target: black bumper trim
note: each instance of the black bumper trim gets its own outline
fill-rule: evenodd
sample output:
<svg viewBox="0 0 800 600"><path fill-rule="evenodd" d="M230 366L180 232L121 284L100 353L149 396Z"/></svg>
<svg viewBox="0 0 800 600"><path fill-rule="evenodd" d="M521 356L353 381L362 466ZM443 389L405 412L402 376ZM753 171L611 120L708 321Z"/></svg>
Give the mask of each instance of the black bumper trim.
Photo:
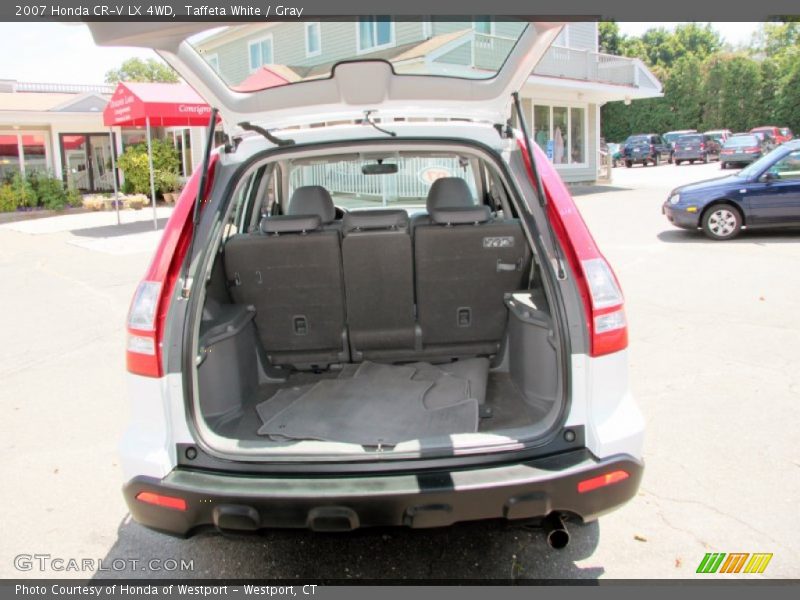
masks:
<svg viewBox="0 0 800 600"><path fill-rule="evenodd" d="M305 528L324 531L343 531L372 526L406 526L416 528L447 526L460 521L500 518L511 519L530 519L542 517L555 511L590 521L630 500L637 492L643 472L643 462L626 455L599 460L583 449L532 461L475 469L429 472L416 474L324 477L257 477L204 472L177 468L163 479L136 477L124 486L124 495L134 520L146 526L172 535L185 536L204 526L213 526L226 531L245 531L264 528ZM621 469L630 475L623 481L582 494L577 491L577 482ZM155 506L135 499L143 491L184 498L187 504L187 511Z"/></svg>

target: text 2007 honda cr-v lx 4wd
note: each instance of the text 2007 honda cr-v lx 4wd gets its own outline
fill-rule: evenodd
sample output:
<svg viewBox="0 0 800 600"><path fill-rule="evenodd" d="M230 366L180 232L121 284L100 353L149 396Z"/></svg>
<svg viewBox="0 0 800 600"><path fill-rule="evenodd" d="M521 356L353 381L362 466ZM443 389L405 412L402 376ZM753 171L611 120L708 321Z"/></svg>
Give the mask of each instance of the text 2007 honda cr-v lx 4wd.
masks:
<svg viewBox="0 0 800 600"><path fill-rule="evenodd" d="M567 542L561 519L592 520L634 497L642 476L643 419L628 389L627 328L620 288L553 167L529 136L525 118L532 110L515 95L561 28L559 23L502 23L503 36L468 53L477 66L422 60L410 49L387 60L341 59L310 68L270 65L247 70L247 39L263 38L266 25L207 30L205 24L91 23L99 44L154 47L221 114L229 142L207 154L180 197L150 267L133 298L128 320L127 356L133 413L121 447L126 482L124 493L134 519L150 527L182 536L208 525L227 532L289 526L334 531L381 525L433 527L474 519L544 519L555 545ZM448 48L475 43L475 32L441 24ZM238 39L242 56L220 53L213 67L206 60L212 46Z"/></svg>

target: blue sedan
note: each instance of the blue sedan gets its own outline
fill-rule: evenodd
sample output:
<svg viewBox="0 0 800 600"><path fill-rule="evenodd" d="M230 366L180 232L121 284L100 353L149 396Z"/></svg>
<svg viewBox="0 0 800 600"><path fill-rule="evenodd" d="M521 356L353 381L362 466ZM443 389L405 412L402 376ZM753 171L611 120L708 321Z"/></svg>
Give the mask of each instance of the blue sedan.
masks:
<svg viewBox="0 0 800 600"><path fill-rule="evenodd" d="M782 145L736 174L674 188L661 210L673 225L686 229L701 229L710 238L716 240L733 239L744 227L750 229L781 227L800 227L800 140L793 140Z"/></svg>

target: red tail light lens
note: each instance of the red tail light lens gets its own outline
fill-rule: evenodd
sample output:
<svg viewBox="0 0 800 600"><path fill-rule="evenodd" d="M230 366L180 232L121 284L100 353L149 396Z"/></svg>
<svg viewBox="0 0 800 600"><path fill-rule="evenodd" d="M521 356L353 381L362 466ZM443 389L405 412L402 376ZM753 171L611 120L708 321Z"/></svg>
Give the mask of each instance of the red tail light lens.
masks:
<svg viewBox="0 0 800 600"><path fill-rule="evenodd" d="M626 471L618 470L603 475L584 480L578 483L577 488L578 493L584 493L623 481L628 479L629 475Z"/></svg>
<svg viewBox="0 0 800 600"><path fill-rule="evenodd" d="M182 191L163 233L157 249L143 280L138 286L129 309L127 325L126 363L129 373L151 377L161 377L163 373L161 348L163 336L164 322L179 271L187 252L192 229L192 214L199 184L200 174L199 168L193 174ZM211 189L218 155L212 154L205 193Z"/></svg>

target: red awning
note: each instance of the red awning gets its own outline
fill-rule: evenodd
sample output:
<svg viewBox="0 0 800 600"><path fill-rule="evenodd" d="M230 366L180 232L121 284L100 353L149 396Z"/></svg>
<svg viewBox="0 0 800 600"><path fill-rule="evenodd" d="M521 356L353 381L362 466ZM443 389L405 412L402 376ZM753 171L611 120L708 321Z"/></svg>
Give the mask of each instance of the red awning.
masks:
<svg viewBox="0 0 800 600"><path fill-rule="evenodd" d="M152 126L204 126L208 124L211 108L189 85L182 84L121 82L117 86L103 113L103 118L105 126L144 126L148 117Z"/></svg>

